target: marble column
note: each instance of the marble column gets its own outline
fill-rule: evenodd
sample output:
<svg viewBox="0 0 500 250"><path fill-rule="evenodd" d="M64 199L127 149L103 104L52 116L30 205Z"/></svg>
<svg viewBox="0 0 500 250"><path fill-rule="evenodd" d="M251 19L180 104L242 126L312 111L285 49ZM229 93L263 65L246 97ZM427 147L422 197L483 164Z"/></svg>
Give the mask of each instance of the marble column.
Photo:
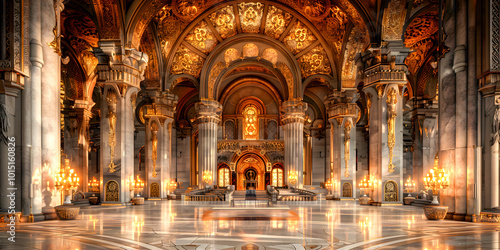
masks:
<svg viewBox="0 0 500 250"><path fill-rule="evenodd" d="M97 82L105 87L101 97L101 114L100 131L101 135L100 164L101 202L127 203L131 198L130 186L134 176L134 115L136 96L140 88L139 83L144 79L143 74L148 61L147 55L137 50L123 47L113 41L100 41L98 48L93 49L99 63L96 68L98 77ZM113 190L118 189L118 193Z"/></svg>
<svg viewBox="0 0 500 250"><path fill-rule="evenodd" d="M307 109L307 104L301 101L296 100L284 101L281 108L283 115L282 119L283 123L285 152L285 182L289 187L302 188L304 184L303 179L304 152L303 141L303 132L305 117L305 112Z"/></svg>
<svg viewBox="0 0 500 250"><path fill-rule="evenodd" d="M393 64L388 60L390 54L381 54L381 62L366 69L363 89L370 104L368 108L369 116L369 154L370 174L374 179L374 188L371 197L375 204L401 204L403 199L403 95L403 91L407 82L406 75L406 66L401 64Z"/></svg>
<svg viewBox="0 0 500 250"><path fill-rule="evenodd" d="M198 184L199 188L212 187L217 184L217 140L218 124L220 123L222 108L221 104L212 100L203 100L196 104L195 107L197 113L195 118L197 123L199 140L198 147Z"/></svg>
<svg viewBox="0 0 500 250"><path fill-rule="evenodd" d="M61 166L61 147L60 90L61 58L58 38L55 35L53 30L55 26L59 34L60 28L55 19L59 20L59 14L63 9L62 1L43 0L41 3L42 14L41 25L41 42L43 50L43 54L44 66L41 73L41 89L44 93L41 97L41 117L43 118L41 124L41 138L42 188L43 204L42 211L45 215L46 220L55 218L55 211L53 207L62 204L60 193L56 191L54 184L54 176L59 170ZM54 4L58 5L55 8Z"/></svg>
<svg viewBox="0 0 500 250"><path fill-rule="evenodd" d="M345 90L341 92L336 91L327 97L326 104L329 120L333 129L332 144L334 144L333 153L334 157L332 162L334 167L333 182L335 184L334 191L334 198L343 199L352 199L356 198L356 140L356 123L358 116L359 109L356 103L359 95L356 92L356 90Z"/></svg>
<svg viewBox="0 0 500 250"><path fill-rule="evenodd" d="M438 140L437 135L437 102L432 100L419 100L412 112L412 124L413 134L412 138L413 144L413 173L412 178L415 182L415 192L419 192L420 190L424 190L423 178L433 166L433 161L438 149L437 144Z"/></svg>
<svg viewBox="0 0 500 250"><path fill-rule="evenodd" d="M41 154L42 150L41 132L42 114L41 109L42 89L41 85L42 79L42 68L44 65L44 53L52 53L52 51L45 51L42 45L42 40L41 36L42 32L42 14L41 1L32 0L30 3L30 62L30 91L31 89L30 102L31 126L25 134L30 133L31 141L31 154L30 169L31 173L27 179L30 179L30 186L31 184L30 194L32 210L29 212L33 213L35 221L43 220L42 209L42 168Z"/></svg>

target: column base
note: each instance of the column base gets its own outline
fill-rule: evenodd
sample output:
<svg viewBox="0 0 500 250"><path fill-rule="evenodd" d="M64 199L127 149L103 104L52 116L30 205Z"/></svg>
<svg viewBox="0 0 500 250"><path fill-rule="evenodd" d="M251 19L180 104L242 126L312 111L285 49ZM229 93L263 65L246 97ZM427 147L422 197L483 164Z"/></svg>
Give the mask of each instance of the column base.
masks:
<svg viewBox="0 0 500 250"><path fill-rule="evenodd" d="M458 221L465 221L466 219L466 214L459 214L455 213L453 216L453 220Z"/></svg>
<svg viewBox="0 0 500 250"><path fill-rule="evenodd" d="M445 219L449 220L453 220L453 217L454 213L452 212L447 212L446 217L445 215Z"/></svg>
<svg viewBox="0 0 500 250"><path fill-rule="evenodd" d="M33 214L33 222L35 222L44 221L45 217L44 214L40 213L41 214ZM24 222L28 223L29 221L29 215L22 215L21 218L21 222L25 223Z"/></svg>

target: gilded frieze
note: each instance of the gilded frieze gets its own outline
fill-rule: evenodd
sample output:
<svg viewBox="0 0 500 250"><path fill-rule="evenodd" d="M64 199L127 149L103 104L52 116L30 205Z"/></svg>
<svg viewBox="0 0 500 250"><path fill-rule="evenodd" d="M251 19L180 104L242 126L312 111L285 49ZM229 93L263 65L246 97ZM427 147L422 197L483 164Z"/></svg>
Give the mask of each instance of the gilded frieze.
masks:
<svg viewBox="0 0 500 250"><path fill-rule="evenodd" d="M388 137L387 142L389 149L389 161L388 172L393 174L395 166L393 163L393 157L394 155L393 150L396 144L395 129L396 125L397 109L396 105L397 101L397 92L394 88L390 88L387 93L387 97L386 101L387 105L387 117Z"/></svg>
<svg viewBox="0 0 500 250"><path fill-rule="evenodd" d="M287 85L289 95L289 99L293 97L293 78L291 70L290 70L286 64L282 62L278 62L277 65L277 67L281 73L285 78Z"/></svg>
<svg viewBox="0 0 500 250"><path fill-rule="evenodd" d="M204 0L177 0L173 1L173 9L176 15L184 19L191 19L195 18L198 14L200 14L206 3L206 1Z"/></svg>
<svg viewBox="0 0 500 250"><path fill-rule="evenodd" d="M141 51L148 55L148 65L145 70L144 75L145 80L144 81L145 85L150 88L159 87L160 80L159 73L159 68L157 54L155 48L154 40L153 35L149 29L148 31L144 33L141 43Z"/></svg>
<svg viewBox="0 0 500 250"><path fill-rule="evenodd" d="M156 19L158 23L158 35L161 41L162 51L164 55L168 55L170 51L173 44L177 38L183 28L187 24L181 21L174 15L171 7L165 5L158 14Z"/></svg>
<svg viewBox="0 0 500 250"><path fill-rule="evenodd" d="M359 53L363 51L364 45L364 37L362 33L356 28L352 30L347 43L344 54L344 59L342 70L342 88L355 88L356 69L357 69L354 58Z"/></svg>
<svg viewBox="0 0 500 250"><path fill-rule="evenodd" d="M261 56L261 58L266 60L270 62L274 65L275 65L278 59L278 54L276 50L272 48L266 48L263 52Z"/></svg>
<svg viewBox="0 0 500 250"><path fill-rule="evenodd" d="M297 54L317 40L310 30L301 22L297 21L293 26L290 31L285 38L284 42L287 47L293 54Z"/></svg>
<svg viewBox="0 0 500 250"><path fill-rule="evenodd" d="M394 40L402 40L403 28L405 22L406 12L405 6L406 4L406 0L392 0L389 4L387 8L385 9L383 18L382 23L382 39L387 41Z"/></svg>
<svg viewBox="0 0 500 250"><path fill-rule="evenodd" d="M191 75L197 79L200 75L204 60L201 57L184 46L181 45L177 51L174 56L173 64L171 68L171 74L186 74Z"/></svg>
<svg viewBox="0 0 500 250"><path fill-rule="evenodd" d="M312 75L317 74L330 74L332 70L331 71L331 66L326 53L322 46L318 45L310 51L298 59L299 64L301 69L302 77L305 78Z"/></svg>
<svg viewBox="0 0 500 250"><path fill-rule="evenodd" d="M263 14L263 9L264 5L259 2L244 2L238 4L238 9L240 21L242 32L247 33L259 33L262 18Z"/></svg>
<svg viewBox="0 0 500 250"><path fill-rule="evenodd" d="M349 23L347 16L339 7L335 6L330 9L330 13L325 20L325 24L326 32L322 32L326 40L333 45L337 52L341 51L348 23Z"/></svg>
<svg viewBox="0 0 500 250"><path fill-rule="evenodd" d="M218 42L213 33L210 29L205 21L201 21L189 32L185 39L188 43L202 52L207 54L216 46Z"/></svg>
<svg viewBox="0 0 500 250"><path fill-rule="evenodd" d="M214 90L215 82L218 76L226 66L226 64L222 62L218 62L211 70L209 75L208 84L208 98L210 99L214 99Z"/></svg>
<svg viewBox="0 0 500 250"><path fill-rule="evenodd" d="M267 35L276 39L279 39L282 34L283 33L290 22L292 18L292 15L274 6L270 5L268 9L268 12L266 20L265 29L264 33Z"/></svg>
<svg viewBox="0 0 500 250"><path fill-rule="evenodd" d="M225 39L235 35L237 34L234 11L232 6L230 5L229 5L209 15L209 18L217 32L220 34L221 38Z"/></svg>
<svg viewBox="0 0 500 250"><path fill-rule="evenodd" d="M297 1L297 5L298 9L302 12L310 19L316 19L318 20L326 17L330 8L330 1L328 0L305 0L301 1Z"/></svg>

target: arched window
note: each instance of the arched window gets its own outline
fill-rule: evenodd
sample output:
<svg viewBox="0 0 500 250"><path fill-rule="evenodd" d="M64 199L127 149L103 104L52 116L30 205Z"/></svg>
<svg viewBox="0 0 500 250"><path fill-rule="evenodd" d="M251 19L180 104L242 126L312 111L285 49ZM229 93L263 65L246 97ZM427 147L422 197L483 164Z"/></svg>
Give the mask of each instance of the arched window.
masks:
<svg viewBox="0 0 500 250"><path fill-rule="evenodd" d="M258 120L258 113L257 108L253 105L247 105L243 111L243 139L248 140L257 140L258 138L259 133Z"/></svg>
<svg viewBox="0 0 500 250"><path fill-rule="evenodd" d="M218 171L218 181L219 187L224 187L230 185L231 185L230 178L230 171L228 167L226 166L222 166L224 167L220 167Z"/></svg>
<svg viewBox="0 0 500 250"><path fill-rule="evenodd" d="M282 187L283 185L283 169L279 167L274 167L272 170L272 180L271 185L277 187Z"/></svg>

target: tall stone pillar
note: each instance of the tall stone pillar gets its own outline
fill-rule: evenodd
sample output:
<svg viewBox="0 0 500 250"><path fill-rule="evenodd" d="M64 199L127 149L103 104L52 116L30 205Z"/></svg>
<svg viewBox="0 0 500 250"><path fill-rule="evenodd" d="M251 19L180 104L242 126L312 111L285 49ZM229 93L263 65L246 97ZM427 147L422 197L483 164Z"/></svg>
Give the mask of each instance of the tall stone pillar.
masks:
<svg viewBox="0 0 500 250"><path fill-rule="evenodd" d="M210 100L203 100L196 104L195 107L197 113L195 118L198 128L198 135L199 139L198 148L198 184L199 188L212 187L217 184L217 135L218 125L220 122L222 110L222 105L216 101Z"/></svg>
<svg viewBox="0 0 500 250"><path fill-rule="evenodd" d="M403 100L403 90L407 82L406 75L406 66L392 62L388 59L388 54L381 54L381 62L368 68L365 72L364 86L363 90L369 100L369 141L370 145L369 152L370 174L375 180L373 192L371 196L372 200L378 204L401 204L403 200Z"/></svg>
<svg viewBox="0 0 500 250"><path fill-rule="evenodd" d="M356 103L358 96L355 90L347 90L342 92L336 91L327 97L326 105L327 107L328 117L333 133L331 145L333 144L333 153L334 157L332 162L333 168L334 198L343 199L352 199L356 198L356 148L356 124L358 116L359 108Z"/></svg>
<svg viewBox="0 0 500 250"><path fill-rule="evenodd" d="M303 132L305 117L305 112L307 109L307 104L298 100L291 100L282 103L282 119L284 130L285 158L285 172L286 184L290 187L303 188L303 169L304 161Z"/></svg>
<svg viewBox="0 0 500 250"><path fill-rule="evenodd" d="M415 182L415 191L417 192L424 189L423 177L426 175L433 166L433 161L438 149L437 144L438 140L437 135L437 102L433 100L419 100L412 112L413 160L413 169L412 178Z"/></svg>
<svg viewBox="0 0 500 250"><path fill-rule="evenodd" d="M41 23L41 42L43 50L43 54L44 66L41 73L41 89L44 93L41 97L41 117L43 118L41 124L41 140L42 186L43 206L42 211L45 215L45 219L51 219L55 218L55 212L53 207L62 203L60 194L56 191L53 178L55 174L59 171L61 164L60 156L61 152L60 87L60 37L60 13L64 7L61 0L56 1L48 0L43 0L41 3L42 14ZM54 27L56 27L56 34L54 34Z"/></svg>
<svg viewBox="0 0 500 250"><path fill-rule="evenodd" d="M35 221L43 220L42 209L42 170L41 152L42 142L41 130L42 116L41 107L42 89L41 85L42 77L42 68L44 65L44 53L54 53L51 51L44 51L41 40L42 28L42 16L41 1L34 0L30 2L30 25L29 29L30 35L30 55L29 59L31 63L30 68L30 76L29 87L31 91L30 97L28 97L28 93L24 93L23 99L26 97L31 101L28 105L28 100L22 100L27 104L27 108L30 109L30 114L24 112L23 115L31 115L31 126L26 129L24 135L30 135L31 139L31 149L24 152L31 155L29 173L29 177L25 179L30 181L30 205L32 208L30 213L33 213Z"/></svg>
<svg viewBox="0 0 500 250"><path fill-rule="evenodd" d="M168 184L170 180L171 152L171 125L173 121L177 99L174 94L168 93L161 94L155 90L151 93L153 102L142 106L142 112L146 126L146 140L145 144L146 156L146 188L143 192L144 195L151 198L167 198Z"/></svg>
<svg viewBox="0 0 500 250"><path fill-rule="evenodd" d="M147 64L148 57L144 53L131 49L126 49L112 42L99 42L99 48L94 49L94 53L100 62L97 66L98 82L104 88L101 99L101 120L100 127L101 139L100 160L101 202L124 203L129 201L131 197L130 185L134 177L134 121L135 97L139 89L139 84L143 77L144 69Z"/></svg>

